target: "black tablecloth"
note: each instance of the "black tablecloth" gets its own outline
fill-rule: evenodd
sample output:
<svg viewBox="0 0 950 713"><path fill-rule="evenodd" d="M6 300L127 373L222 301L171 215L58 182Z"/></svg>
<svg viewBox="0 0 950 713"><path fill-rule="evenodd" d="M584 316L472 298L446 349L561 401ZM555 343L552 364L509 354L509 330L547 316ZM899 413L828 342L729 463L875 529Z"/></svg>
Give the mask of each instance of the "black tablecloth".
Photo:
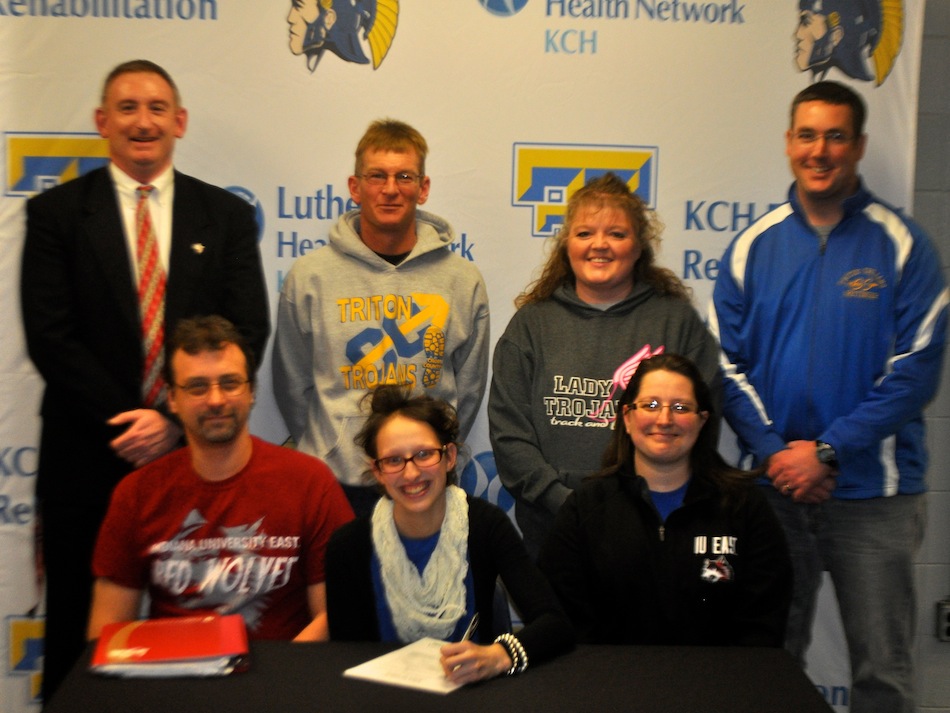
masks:
<svg viewBox="0 0 950 713"><path fill-rule="evenodd" d="M495 679L460 689L445 696L383 685L342 677L342 671L392 649L389 645L348 643L303 644L252 641L250 670L227 677L210 679L113 679L87 672L89 652L71 673L45 710L49 713L77 712L172 713L208 712L249 713L289 711L411 713L433 711L511 713L570 711L634 711L638 713L827 713L831 710L792 658L782 650L749 648L632 647L584 646L552 662L534 666L520 676Z"/></svg>

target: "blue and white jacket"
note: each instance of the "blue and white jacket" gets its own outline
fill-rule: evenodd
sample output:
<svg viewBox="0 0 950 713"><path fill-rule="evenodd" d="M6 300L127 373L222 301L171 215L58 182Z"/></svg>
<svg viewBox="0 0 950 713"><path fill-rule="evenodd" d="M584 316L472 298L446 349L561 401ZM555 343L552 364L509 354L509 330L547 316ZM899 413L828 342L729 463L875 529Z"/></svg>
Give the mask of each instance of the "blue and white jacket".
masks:
<svg viewBox="0 0 950 713"><path fill-rule="evenodd" d="M937 390L947 329L948 291L943 281L939 256L920 227L861 187L844 202L844 215L824 244L805 218L793 183L788 202L769 212L735 239L724 254L710 309L710 326L722 346L724 414L738 436L745 466L759 464L793 440L822 440L834 446L841 467L834 498L857 499L924 492L927 460L921 411Z"/></svg>

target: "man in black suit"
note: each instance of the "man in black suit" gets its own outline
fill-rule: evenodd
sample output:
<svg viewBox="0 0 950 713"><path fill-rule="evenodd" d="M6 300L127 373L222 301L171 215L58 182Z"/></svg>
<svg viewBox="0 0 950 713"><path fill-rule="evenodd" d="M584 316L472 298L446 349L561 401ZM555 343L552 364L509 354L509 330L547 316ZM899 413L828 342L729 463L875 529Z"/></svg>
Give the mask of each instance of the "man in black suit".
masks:
<svg viewBox="0 0 950 713"><path fill-rule="evenodd" d="M83 650L92 581L91 552L113 488L121 477L181 444L182 429L166 409L161 384L149 395L147 370L162 353L161 326L170 334L178 320L196 315L220 314L236 325L259 358L269 333L269 312L252 207L228 192L179 173L172 168L173 145L186 131L187 117L174 82L165 70L150 61L137 60L117 66L107 77L94 121L101 136L108 140L111 164L32 198L27 205L27 230L21 274L22 311L29 355L45 381L37 490L47 588L47 610L43 694L46 701ZM153 269L138 262L144 249L142 209L146 203L150 255L157 257L163 287L143 292L142 275ZM140 303L158 306L157 319L140 311ZM154 323L159 336L143 337L143 326ZM139 187L151 186L139 203Z"/></svg>

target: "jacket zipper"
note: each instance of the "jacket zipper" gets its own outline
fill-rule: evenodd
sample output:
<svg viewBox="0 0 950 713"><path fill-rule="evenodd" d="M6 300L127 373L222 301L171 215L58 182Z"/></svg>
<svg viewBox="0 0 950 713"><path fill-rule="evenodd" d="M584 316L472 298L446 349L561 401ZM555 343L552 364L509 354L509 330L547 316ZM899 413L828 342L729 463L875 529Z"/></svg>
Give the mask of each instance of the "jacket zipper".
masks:
<svg viewBox="0 0 950 713"><path fill-rule="evenodd" d="M806 388L807 400L804 419L802 426L810 433L813 429L814 420L813 416L816 412L814 404L813 392L815 369L815 344L817 340L816 333L820 309L820 299L824 294L823 285L824 271L828 268L825 258L827 247L831 234L845 218L843 216L840 222L833 227L827 236L823 237L813 228L812 229L819 240L819 263L817 268L818 276L816 280L816 290L819 296L814 305L812 312L808 348L808 356L806 376ZM816 438L821 434L815 433Z"/></svg>

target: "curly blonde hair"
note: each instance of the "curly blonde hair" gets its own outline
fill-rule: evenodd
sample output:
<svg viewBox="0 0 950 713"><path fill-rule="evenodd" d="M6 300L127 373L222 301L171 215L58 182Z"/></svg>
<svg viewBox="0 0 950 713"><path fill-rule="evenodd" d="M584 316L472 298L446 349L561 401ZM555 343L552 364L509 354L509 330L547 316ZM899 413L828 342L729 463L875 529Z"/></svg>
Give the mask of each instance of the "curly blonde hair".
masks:
<svg viewBox="0 0 950 713"><path fill-rule="evenodd" d="M569 200L564 224L551 242L550 253L539 278L530 284L515 300L515 306L519 308L532 303L546 300L562 285L575 286L575 277L566 248L573 223L581 209L610 207L624 212L629 219L641 252L631 274L631 284L642 282L652 285L659 294L690 301L690 291L672 271L658 266L655 261L663 226L653 211L616 175L610 172L592 180L572 194Z"/></svg>

